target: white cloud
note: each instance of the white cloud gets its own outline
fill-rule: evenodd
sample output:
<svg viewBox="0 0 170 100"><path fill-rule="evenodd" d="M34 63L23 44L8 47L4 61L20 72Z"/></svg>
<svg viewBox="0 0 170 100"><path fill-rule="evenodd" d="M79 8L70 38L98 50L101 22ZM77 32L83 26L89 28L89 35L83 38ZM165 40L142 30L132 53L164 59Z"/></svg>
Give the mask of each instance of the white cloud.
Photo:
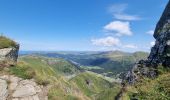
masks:
<svg viewBox="0 0 170 100"><path fill-rule="evenodd" d="M133 21L137 20L141 20L141 18L139 16L135 15L126 14L125 11L127 8L128 4L114 4L110 6L108 10L112 15L113 13L114 18L120 20Z"/></svg>
<svg viewBox="0 0 170 100"><path fill-rule="evenodd" d="M153 41L149 43L151 44L149 45L154 46L155 45L155 41Z"/></svg>
<svg viewBox="0 0 170 100"><path fill-rule="evenodd" d="M139 48L137 46L132 44L130 44L122 46L125 48L135 49Z"/></svg>
<svg viewBox="0 0 170 100"><path fill-rule="evenodd" d="M145 33L152 35L154 34L154 30L150 30Z"/></svg>
<svg viewBox="0 0 170 100"><path fill-rule="evenodd" d="M139 16L135 15L121 14L114 14L114 17L117 19L122 20L126 20L130 21L139 20L141 19Z"/></svg>
<svg viewBox="0 0 170 100"><path fill-rule="evenodd" d="M110 22L108 25L104 26L104 29L109 32L117 32L115 33L119 36L126 35L132 35L133 34L130 27L130 23L129 22L119 21L112 21L114 22Z"/></svg>
<svg viewBox="0 0 170 100"><path fill-rule="evenodd" d="M116 46L120 45L120 40L117 38L116 38L109 36L109 37L97 39L92 39L91 41L93 45L101 46L105 46L109 47L112 46Z"/></svg>
<svg viewBox="0 0 170 100"><path fill-rule="evenodd" d="M124 11L127 7L129 5L125 4L114 4L112 5L108 8L108 11L111 13L120 13L124 12Z"/></svg>

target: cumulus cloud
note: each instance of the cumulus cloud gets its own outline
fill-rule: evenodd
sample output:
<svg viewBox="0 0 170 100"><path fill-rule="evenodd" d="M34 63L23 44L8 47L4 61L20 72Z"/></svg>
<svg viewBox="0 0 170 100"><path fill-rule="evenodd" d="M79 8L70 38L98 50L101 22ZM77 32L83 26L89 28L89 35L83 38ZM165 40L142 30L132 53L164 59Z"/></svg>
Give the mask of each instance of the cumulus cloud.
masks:
<svg viewBox="0 0 170 100"><path fill-rule="evenodd" d="M115 38L110 36L108 37L96 39L92 39L91 41L93 45L101 46L105 46L109 47L112 46L116 46L120 45L120 40L117 38Z"/></svg>
<svg viewBox="0 0 170 100"><path fill-rule="evenodd" d="M138 47L136 45L132 44L128 44L123 46L124 48L137 49Z"/></svg>
<svg viewBox="0 0 170 100"><path fill-rule="evenodd" d="M130 27L130 23L129 22L119 21L115 21L111 22L105 26L104 25L104 29L108 32L117 32L115 33L119 36L126 35L132 35L132 32Z"/></svg>
<svg viewBox="0 0 170 100"><path fill-rule="evenodd" d="M153 41L149 43L151 44L149 45L154 46L155 45L155 41Z"/></svg>
<svg viewBox="0 0 170 100"><path fill-rule="evenodd" d="M132 21L136 20L140 20L141 18L139 16L135 15L121 14L114 14L114 16L116 19L123 20Z"/></svg>
<svg viewBox="0 0 170 100"><path fill-rule="evenodd" d="M154 30L150 30L145 33L152 35L154 34Z"/></svg>

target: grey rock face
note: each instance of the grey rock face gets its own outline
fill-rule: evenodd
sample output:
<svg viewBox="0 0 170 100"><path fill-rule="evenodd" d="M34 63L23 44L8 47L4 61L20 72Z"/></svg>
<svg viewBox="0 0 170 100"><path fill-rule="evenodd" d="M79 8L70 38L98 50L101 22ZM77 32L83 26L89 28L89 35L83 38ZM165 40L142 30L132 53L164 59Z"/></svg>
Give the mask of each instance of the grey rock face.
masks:
<svg viewBox="0 0 170 100"><path fill-rule="evenodd" d="M152 79L156 78L158 74L156 69L153 67L149 67L147 66L147 62L142 60L137 63L135 65L132 70L128 72L128 73L125 77L124 82L126 82L131 85L132 85L137 82L139 78L140 80L140 77L145 77L152 78Z"/></svg>
<svg viewBox="0 0 170 100"><path fill-rule="evenodd" d="M156 39L156 43L155 43L154 47L152 47L150 55L148 58L149 62L152 64L161 64L167 67L170 66L170 1L169 1L162 15L162 16L159 21L156 27L154 34L154 38Z"/></svg>
<svg viewBox="0 0 170 100"><path fill-rule="evenodd" d="M155 45L151 48L151 51L149 56L147 60L146 61L142 60L135 64L135 65L131 71L126 75L124 81L128 82L129 84L133 84L141 78L138 78L142 76L146 77L153 78L157 77L157 69L156 69L158 65L162 65L166 67L170 67L170 1L169 1L158 23L157 24L154 34L154 38L156 39Z"/></svg>
<svg viewBox="0 0 170 100"><path fill-rule="evenodd" d="M0 64L4 63L3 64L3 65L8 66L15 65L17 61L19 48L19 45L15 45L17 46L9 48L0 49ZM1 64L0 67L2 66Z"/></svg>

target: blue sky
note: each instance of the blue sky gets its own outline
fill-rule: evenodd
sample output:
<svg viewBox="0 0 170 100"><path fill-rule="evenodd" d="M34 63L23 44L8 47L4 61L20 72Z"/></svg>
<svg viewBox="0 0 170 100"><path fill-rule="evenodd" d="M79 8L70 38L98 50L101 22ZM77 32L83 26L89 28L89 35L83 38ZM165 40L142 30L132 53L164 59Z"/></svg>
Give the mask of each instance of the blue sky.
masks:
<svg viewBox="0 0 170 100"><path fill-rule="evenodd" d="M0 0L0 32L9 37L19 42L21 46L21 50L25 50L60 51L92 51L115 50L121 50L130 52L139 51L149 51L151 47L154 43L154 39L152 36L155 26L161 15L163 11L168 0Z"/></svg>

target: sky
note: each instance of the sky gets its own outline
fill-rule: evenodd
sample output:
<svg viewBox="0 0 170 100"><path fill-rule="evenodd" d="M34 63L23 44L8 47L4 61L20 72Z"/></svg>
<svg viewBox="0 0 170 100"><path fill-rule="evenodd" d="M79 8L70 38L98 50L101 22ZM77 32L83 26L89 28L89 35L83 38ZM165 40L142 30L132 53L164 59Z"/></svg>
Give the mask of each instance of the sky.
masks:
<svg viewBox="0 0 170 100"><path fill-rule="evenodd" d="M20 50L43 51L101 51L120 50L129 52L142 51L150 51L150 49L154 44L155 39L152 36L156 25L168 1L169 0L0 0L0 33L13 39L20 44Z"/></svg>

